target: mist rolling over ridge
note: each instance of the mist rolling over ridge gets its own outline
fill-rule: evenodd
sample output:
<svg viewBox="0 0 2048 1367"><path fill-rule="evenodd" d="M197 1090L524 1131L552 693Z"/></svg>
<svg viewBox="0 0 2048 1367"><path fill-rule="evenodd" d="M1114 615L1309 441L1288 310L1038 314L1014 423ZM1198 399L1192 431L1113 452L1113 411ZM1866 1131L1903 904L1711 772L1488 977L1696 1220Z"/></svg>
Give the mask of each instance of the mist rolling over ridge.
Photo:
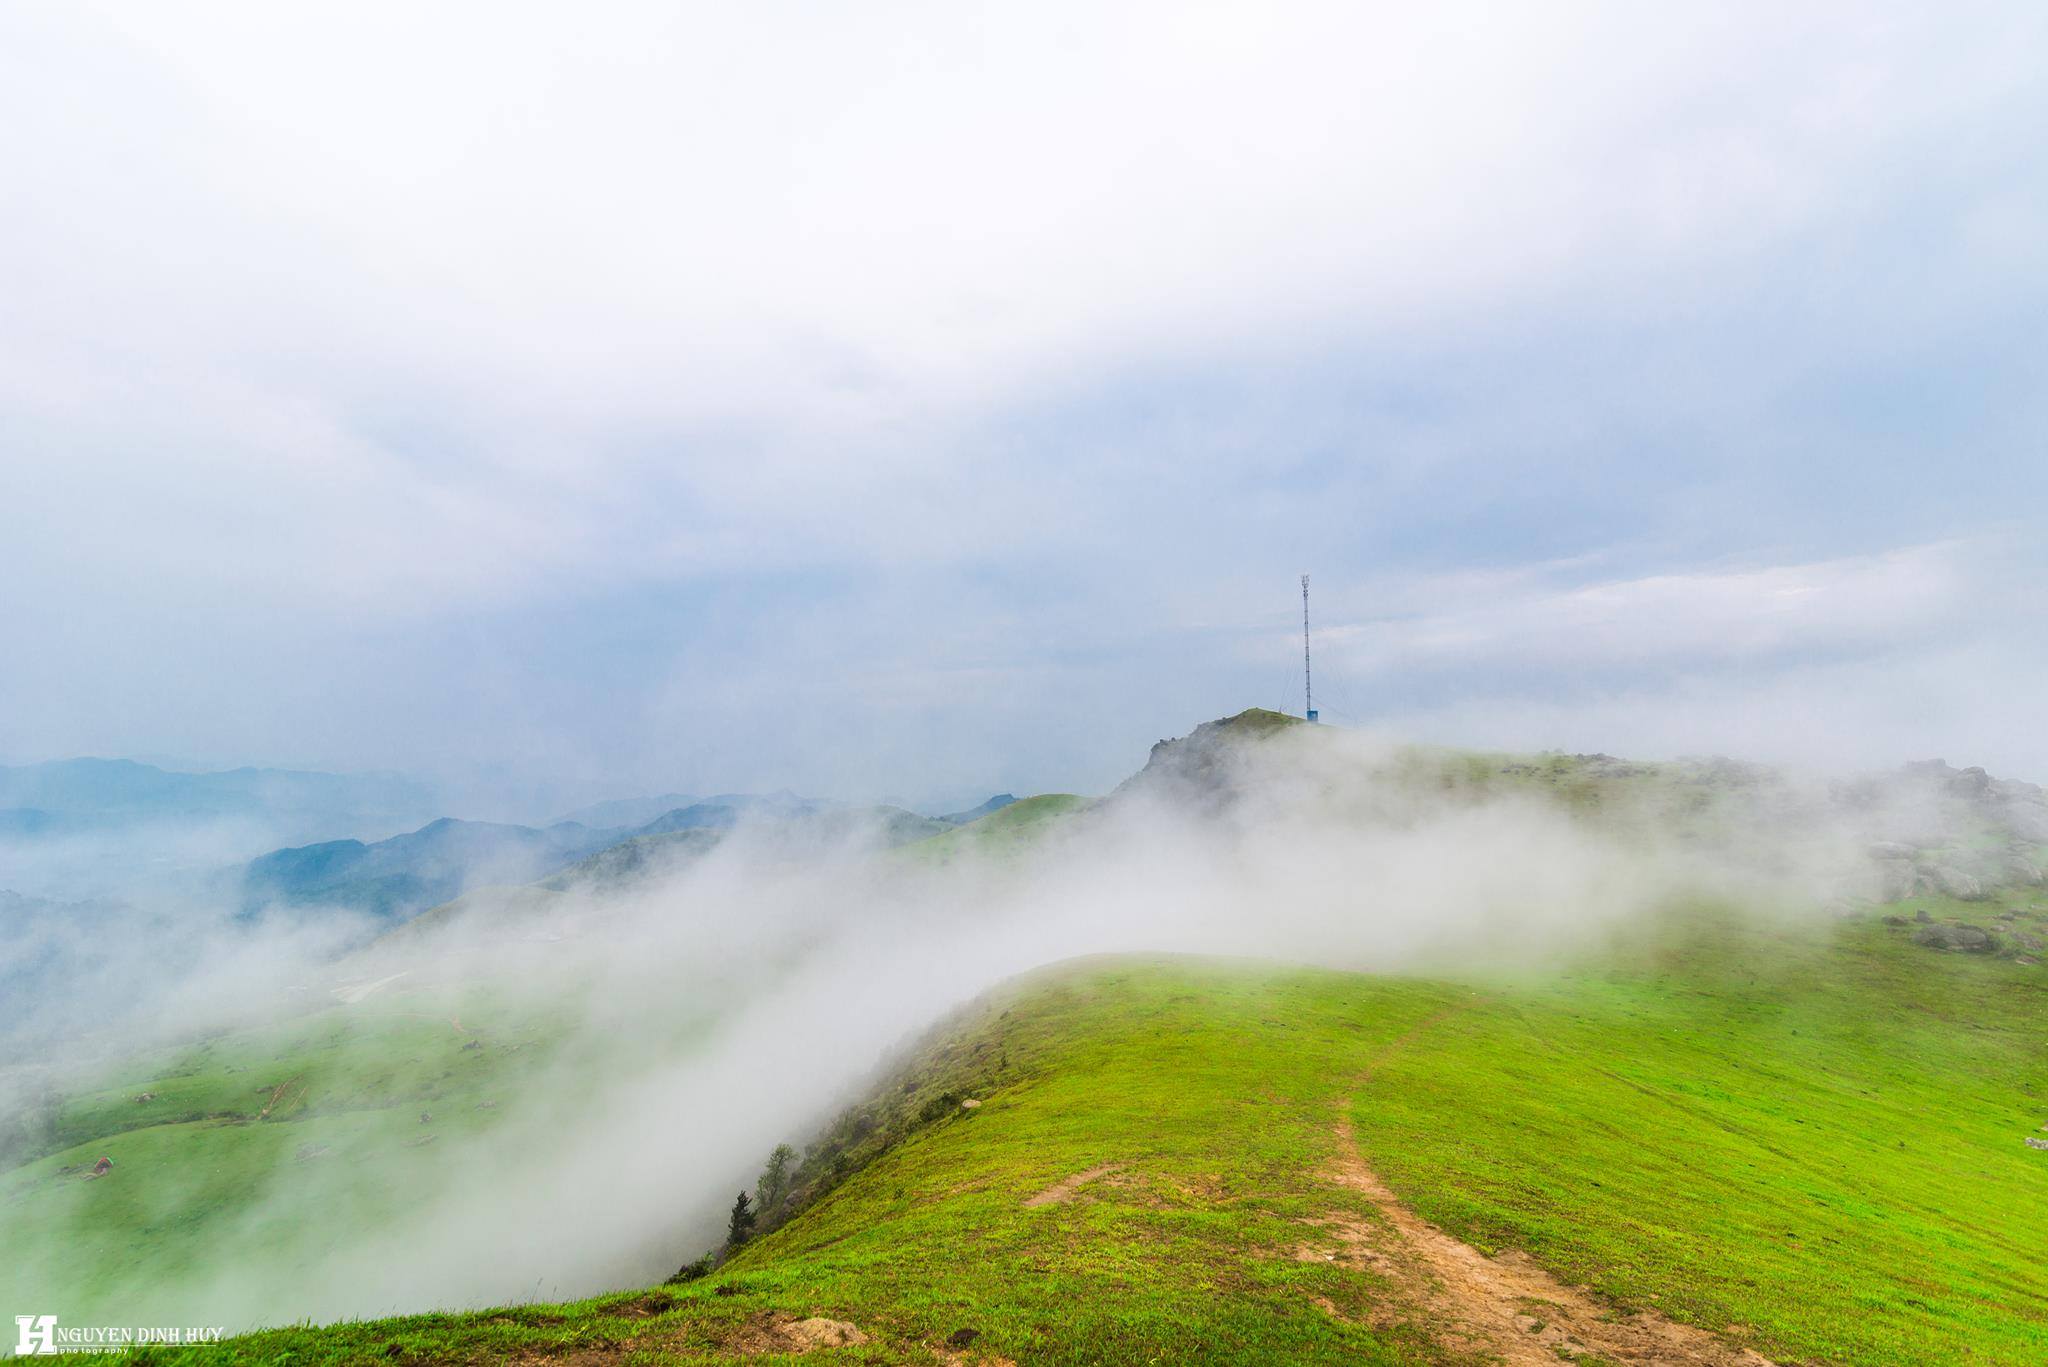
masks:
<svg viewBox="0 0 2048 1367"><path fill-rule="evenodd" d="M2048 539L2048 346L2048 8L2017 3L1549 4L712 5L676 0L541 6L31 0L1 9L0 400L0 1327L0 1354L100 1353L144 1367L724 1367L747 1360L902 1367L1552 1367L2035 1367L2048 1354L2048 928Z"/></svg>
<svg viewBox="0 0 2048 1367"><path fill-rule="evenodd" d="M126 1071L59 1073L67 1118L101 1105L157 1120L184 1107L175 1079L224 1066L244 1098L217 1139L264 1154L225 1201L186 1162L114 1135L102 1141L150 1223L203 1211L176 1275L94 1238L90 1214L45 1159L18 1172L8 1197L39 1220L78 1220L43 1300L89 1265L95 1288L73 1317L120 1305L175 1320L203 1306L238 1327L583 1295L655 1281L717 1240L726 1197L777 1144L813 1145L879 1066L949 1011L1020 973L1088 955L1201 955L1485 981L1570 970L1617 944L1650 943L1706 906L1793 939L1824 939L1843 910L1914 890L1880 885L1903 869L1997 885L2043 880L2041 790L1927 768L1831 784L1728 761L1636 765L1605 757L1497 757L1418 749L1253 711L1158 748L1144 769L1100 801L1034 799L903 843L880 810L825 824L785 813L745 819L659 863L588 862L527 889L486 890L332 958L251 927L205 956L228 971L191 984L191 1026L118 1046L96 1040ZM235 1028L223 1035L201 1028L208 999ZM124 1094L160 1072L162 1095L136 1101ZM385 1076L362 1076L355 1054L384 1059Z"/></svg>

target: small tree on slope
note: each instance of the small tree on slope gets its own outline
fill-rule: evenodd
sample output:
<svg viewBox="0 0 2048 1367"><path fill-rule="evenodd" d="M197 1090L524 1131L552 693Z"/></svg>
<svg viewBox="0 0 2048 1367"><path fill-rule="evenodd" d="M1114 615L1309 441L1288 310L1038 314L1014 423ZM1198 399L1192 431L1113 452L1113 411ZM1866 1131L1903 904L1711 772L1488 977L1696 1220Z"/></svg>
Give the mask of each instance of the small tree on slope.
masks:
<svg viewBox="0 0 2048 1367"><path fill-rule="evenodd" d="M759 1212L772 1218L788 1193L791 1179L790 1166L797 1156L793 1148L786 1144L778 1144L772 1152L757 1183L756 1194Z"/></svg>
<svg viewBox="0 0 2048 1367"><path fill-rule="evenodd" d="M743 1191L738 1194L730 1215L727 1241L730 1246L735 1248L745 1243L752 1233L756 1220L756 1216L747 1193Z"/></svg>

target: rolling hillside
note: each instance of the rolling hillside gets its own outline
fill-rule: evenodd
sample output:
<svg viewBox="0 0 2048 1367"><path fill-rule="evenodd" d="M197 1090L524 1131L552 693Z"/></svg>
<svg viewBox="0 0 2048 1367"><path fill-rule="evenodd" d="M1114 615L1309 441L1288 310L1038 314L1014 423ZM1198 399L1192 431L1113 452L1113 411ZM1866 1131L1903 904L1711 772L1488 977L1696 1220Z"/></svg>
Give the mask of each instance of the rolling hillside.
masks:
<svg viewBox="0 0 2048 1367"><path fill-rule="evenodd" d="M236 891L243 914L251 916L291 908L320 907L345 908L387 920L400 921L482 884L519 884L532 881L624 838L627 833L565 824L543 829L441 818L411 833L371 844L347 840L273 851L239 869Z"/></svg>
<svg viewBox="0 0 2048 1367"><path fill-rule="evenodd" d="M373 843L343 840L272 851L229 873L219 886L249 917L300 908L340 908L398 923L488 889L537 884L549 889L617 885L673 871L743 827L761 838L795 846L849 840L875 831L886 845L903 844L951 831L955 824L896 808L831 805L783 794L760 797L732 794L675 807L631 828L594 828L566 821L542 828L441 818L411 832Z"/></svg>
<svg viewBox="0 0 2048 1367"><path fill-rule="evenodd" d="M1748 765L1369 748L1256 711L1157 746L1144 769L1107 798L1033 796L958 827L892 810L811 814L779 824L721 872L748 924L841 895L871 909L938 890L928 931L974 924L1006 885L1086 892L1055 877L1124 876L1091 840L1175 856L1311 810L1311 840L1404 838L1432 810L1455 838L1431 859L1532 858L1500 832L1597 833L1606 857L1761 862L1780 893L1657 899L1544 957L1479 945L1387 973L1145 953L1058 962L981 993L845 1089L850 1105L783 1136L797 1147L779 1176L761 1176L753 1237L719 1244L700 1217L770 1156L679 1173L659 1146L633 1153L635 1186L695 1193L660 1242L667 1269L605 1279L528 1254L520 1284L642 1287L588 1301L268 1330L159 1361L661 1362L804 1353L853 1362L1304 1362L2031 1363L2048 1358L2048 1276L2027 1246L2048 1207L2048 903L2036 826L2041 790L1935 764L1818 789ZM516 1152L605 1113L604 1079L738 1035L722 1085L740 1108L781 1081L746 1042L775 1028L775 985L854 944L831 905L688 979L686 938L590 958L616 929L609 897L668 927L693 905L688 877L723 833L691 824L614 845L544 884L472 894L415 922L284 1018L129 1059L89 1087L49 1091L10 1130L0 1209L35 1237L0 1249L0 1278L70 1315L178 1311L178 1279L225 1248L258 1252L277 1286L320 1280L331 1253L442 1197L468 1156ZM433 970L436 936L460 921L549 982L553 996ZM1369 887L1336 895L1344 914L1384 915ZM776 880L822 848L833 853L816 882ZM1174 844L1165 811L1192 822L1195 846ZM1370 858L1347 876L1397 876ZM169 1299L137 1307L138 1279Z"/></svg>
<svg viewBox="0 0 2048 1367"><path fill-rule="evenodd" d="M1036 973L965 1010L820 1140L804 1170L816 1189L796 1215L695 1281L595 1301L251 1335L187 1361L715 1361L843 1337L860 1341L826 1356L860 1362L1461 1361L1624 1361L1631 1334L1652 1334L1674 1361L1929 1362L2035 1362L2048 1354L2048 1275L2027 1248L2048 1199L2048 1157L2019 1142L2048 1119L2048 993L2039 974L2006 961L1929 953L1874 917L1812 933L1769 932L1711 916L1619 950L1607 963L1556 982L1406 980L1189 960L1088 962ZM1445 1279L1462 1244L1515 1275Z"/></svg>

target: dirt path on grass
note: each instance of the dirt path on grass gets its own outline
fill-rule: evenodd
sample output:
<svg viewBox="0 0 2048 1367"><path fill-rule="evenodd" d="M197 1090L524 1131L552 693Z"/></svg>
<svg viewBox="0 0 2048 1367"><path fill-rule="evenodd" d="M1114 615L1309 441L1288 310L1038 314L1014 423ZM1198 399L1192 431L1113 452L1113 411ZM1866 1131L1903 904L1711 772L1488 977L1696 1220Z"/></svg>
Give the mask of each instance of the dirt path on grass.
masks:
<svg viewBox="0 0 2048 1367"><path fill-rule="evenodd" d="M1054 1204L1064 1204L1073 1200L1082 1185L1119 1170L1119 1164L1110 1163L1096 1166L1058 1181L1024 1201L1023 1205L1028 1208L1036 1208Z"/></svg>
<svg viewBox="0 0 2048 1367"><path fill-rule="evenodd" d="M1346 1097L1337 1119L1338 1156L1330 1180L1367 1197L1384 1219L1384 1225L1342 1214L1313 1222L1326 1236L1295 1251L1303 1261L1334 1261L1371 1271L1393 1282L1410 1312L1427 1317L1426 1330L1453 1351L1495 1355L1511 1367L1553 1367L1582 1355L1637 1367L1772 1367L1769 1359L1651 1311L1623 1316L1580 1289L1563 1284L1522 1253L1511 1251L1493 1259L1445 1233L1404 1206L1364 1161L1356 1145ZM1374 1316L1375 1327L1389 1327L1407 1316L1391 1311Z"/></svg>

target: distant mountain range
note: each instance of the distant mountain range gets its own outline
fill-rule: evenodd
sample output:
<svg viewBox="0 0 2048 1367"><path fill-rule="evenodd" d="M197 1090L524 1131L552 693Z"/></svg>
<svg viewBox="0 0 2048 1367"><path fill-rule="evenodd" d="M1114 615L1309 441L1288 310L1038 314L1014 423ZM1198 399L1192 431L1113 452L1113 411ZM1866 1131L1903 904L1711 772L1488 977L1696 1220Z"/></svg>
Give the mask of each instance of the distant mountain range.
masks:
<svg viewBox="0 0 2048 1367"><path fill-rule="evenodd" d="M429 787L400 777L249 768L203 773L178 772L130 760L82 758L0 768L0 888L58 904L99 897L190 900L246 919L295 909L346 908L395 923L482 886L532 884L632 840L647 842L603 865L608 869L636 867L668 837L694 831L715 838L747 818L780 824L847 813L846 821L879 820L892 841L971 819L1012 801L1006 794L965 812L929 819L895 808L858 808L784 793L728 793L702 798L676 793L598 801L544 827L441 817Z"/></svg>
<svg viewBox="0 0 2048 1367"><path fill-rule="evenodd" d="M442 818L410 833L369 844L354 840L331 841L270 852L241 867L235 891L243 916L289 907L342 907L389 919L402 919L484 883L529 883L623 838L624 833L565 823L543 828Z"/></svg>
<svg viewBox="0 0 2048 1367"><path fill-rule="evenodd" d="M655 796L617 799L595 803L561 815L552 824L574 823L594 828L621 828L641 825L665 813L690 806L699 801L696 797L679 793L669 793Z"/></svg>
<svg viewBox="0 0 2048 1367"><path fill-rule="evenodd" d="M558 887L589 881L613 883L707 850L743 820L761 821L783 838L831 841L870 832L889 845L931 836L1015 801L1006 794L950 818L926 818L898 808L845 806L783 792L767 795L725 794L664 811L638 825L597 828L567 820L543 828L442 819L409 833L373 843L342 840L276 850L230 872L226 889L245 918L296 908L347 908L396 923L481 887L547 882ZM583 809L590 814L639 814L652 799L627 799Z"/></svg>
<svg viewBox="0 0 2048 1367"><path fill-rule="evenodd" d="M434 815L433 796L425 786L399 777L248 768L204 773L175 772L129 760L82 758L0 768L0 833L38 835L111 829L150 823L195 824L242 819L281 829L319 831L400 827Z"/></svg>
<svg viewBox="0 0 2048 1367"><path fill-rule="evenodd" d="M767 795L725 794L707 798L678 809L668 811L651 820L632 834L649 835L672 831L705 828L730 828L743 817L787 818L829 810L840 805L801 797L786 791Z"/></svg>
<svg viewBox="0 0 2048 1367"><path fill-rule="evenodd" d="M937 816L934 819L953 825L964 825L1013 804L1018 800L1013 794L1005 793L991 797L976 807L961 811Z"/></svg>

